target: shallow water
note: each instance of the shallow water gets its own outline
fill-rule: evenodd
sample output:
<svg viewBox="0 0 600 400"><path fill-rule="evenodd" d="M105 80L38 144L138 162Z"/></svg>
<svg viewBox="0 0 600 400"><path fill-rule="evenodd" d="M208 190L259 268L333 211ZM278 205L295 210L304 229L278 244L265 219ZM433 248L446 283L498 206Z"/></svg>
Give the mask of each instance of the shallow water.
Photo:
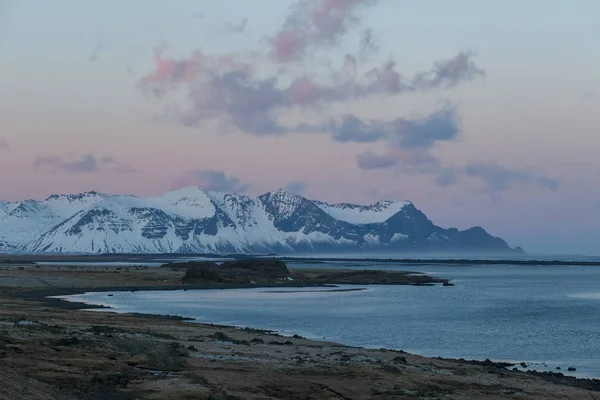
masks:
<svg viewBox="0 0 600 400"><path fill-rule="evenodd" d="M452 279L456 286L451 287L379 286L357 286L366 290L344 292L336 291L319 292L291 289L247 289L188 291L119 292L107 293L92 293L70 296L70 300L111 306L118 312L142 312L180 315L197 318L199 322L225 324L277 330L285 334L299 334L310 338L327 339L357 346L394 348L429 356L534 362L530 369L553 370L559 365L564 374L569 366L577 367L577 376L600 377L600 267L561 266L557 267L503 266L398 266L394 269L410 269ZM353 268L382 268L381 263L352 263ZM317 265L305 264L312 269ZM328 268L332 264L320 264ZM357 288L345 285L341 288ZM351 265L338 265L347 268Z"/></svg>

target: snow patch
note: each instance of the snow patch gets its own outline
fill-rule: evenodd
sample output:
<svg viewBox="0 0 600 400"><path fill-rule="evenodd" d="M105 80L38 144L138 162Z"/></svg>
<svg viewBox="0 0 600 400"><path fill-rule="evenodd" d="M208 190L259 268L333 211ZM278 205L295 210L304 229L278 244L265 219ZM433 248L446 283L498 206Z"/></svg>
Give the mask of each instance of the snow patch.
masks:
<svg viewBox="0 0 600 400"><path fill-rule="evenodd" d="M333 204L309 200L281 189L270 192L255 198L239 194L209 192L197 187L189 187L150 197L140 197L129 195L112 195L95 192L66 195L52 195L42 201L0 202L0 250L26 252L115 253L157 253L198 252L211 253L234 252L242 253L306 251L312 249L355 247L361 242L368 247L382 246L407 239L407 234L388 232L392 227L386 224L384 231L365 224L380 224L401 211L401 218L411 218L411 211L404 208L411 202L381 201L371 205ZM452 240L442 233L435 232L427 238L432 242L447 242ZM325 217L324 212L334 219Z"/></svg>
<svg viewBox="0 0 600 400"><path fill-rule="evenodd" d="M379 223L384 222L391 217L405 208L411 202L403 202L381 201L371 205L361 205L344 203L336 204L331 204L323 202L315 202L315 204L332 217L338 220L348 222L354 224L360 224Z"/></svg>
<svg viewBox="0 0 600 400"><path fill-rule="evenodd" d="M379 245L380 243L379 235L375 235L367 234L368 235L364 235L363 237L366 243L370 245Z"/></svg>
<svg viewBox="0 0 600 400"><path fill-rule="evenodd" d="M395 242L403 240L407 240L409 236L401 233L396 233L392 235L391 242Z"/></svg>

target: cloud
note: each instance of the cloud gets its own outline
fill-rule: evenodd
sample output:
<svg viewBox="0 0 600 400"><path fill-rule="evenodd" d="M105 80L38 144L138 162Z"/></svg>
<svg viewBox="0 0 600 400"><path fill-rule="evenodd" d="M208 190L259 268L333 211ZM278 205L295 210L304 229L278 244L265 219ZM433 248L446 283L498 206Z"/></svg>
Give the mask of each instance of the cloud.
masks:
<svg viewBox="0 0 600 400"><path fill-rule="evenodd" d="M167 91L178 84L187 80L191 81L194 77L198 75L202 56L201 52L194 52L189 59L176 60L168 57L163 57L167 47L166 45L161 45L156 48L154 58L155 64L155 68L153 72L142 79L138 85L142 88L148 90L158 97L161 97Z"/></svg>
<svg viewBox="0 0 600 400"><path fill-rule="evenodd" d="M347 142L370 143L378 141L389 135L387 131L389 127L384 123L376 121L364 121L353 115L345 115L338 119L331 119L330 124L330 128L333 140L340 142Z"/></svg>
<svg viewBox="0 0 600 400"><path fill-rule="evenodd" d="M1 138L0 139L0 150L4 149L8 149L10 147L7 141Z"/></svg>
<svg viewBox="0 0 600 400"><path fill-rule="evenodd" d="M281 116L298 107L323 111L330 105L387 94L394 95L405 93L452 87L460 83L470 81L485 73L473 63L473 53L464 51L448 59L435 62L429 71L417 73L410 79L399 72L397 63L391 59L379 65L369 65L360 54L375 49L374 32L368 28L362 32L358 55L346 54L337 67L324 71L314 63L303 62L308 50L338 45L342 36L357 25L366 9L379 3L373 0L301 0L296 3L280 30L266 40L266 53L260 48L237 53L210 55L197 50L188 57L177 59L165 55L167 47L161 46L155 50L154 70L141 79L137 87L144 93L178 106L170 109L166 118L190 127L197 126L208 120L216 120L246 133L257 135L280 135L298 132L330 132L331 125L336 126L359 122L351 116L326 116L332 121L308 126L304 125L286 126L281 123ZM295 61L295 66L284 65L273 69L272 56L280 63ZM346 138L343 133L335 138Z"/></svg>
<svg viewBox="0 0 600 400"><path fill-rule="evenodd" d="M98 172L98 163L95 157L91 154L85 154L80 157L74 155L62 156L39 156L34 159L34 169L38 172L47 172L90 173Z"/></svg>
<svg viewBox="0 0 600 400"><path fill-rule="evenodd" d="M454 141L458 136L460 131L458 123L455 108L448 107L437 111L430 115L424 118L415 120L399 119L395 120L393 126L393 133L400 146L404 148L431 148L436 142L445 141Z"/></svg>
<svg viewBox="0 0 600 400"><path fill-rule="evenodd" d="M118 174L139 173L138 169L128 163L122 162L118 160L111 156L106 156L101 159L103 164L111 166L112 171Z"/></svg>
<svg viewBox="0 0 600 400"><path fill-rule="evenodd" d="M309 185L305 182L299 181L295 181L287 184L284 188L287 191L296 194L301 195L305 193Z"/></svg>
<svg viewBox="0 0 600 400"><path fill-rule="evenodd" d="M400 112L387 119L366 118L352 113L332 114L329 107L379 97L450 89L486 76L486 71L475 63L475 52L462 50L445 58L434 59L430 68L414 73L404 73L393 57L378 63L370 59L379 49L373 27L359 27L368 9L379 4L379 0L297 0L279 29L252 48L233 53L209 54L198 50L185 57L175 58L167 55L167 46L159 46L154 53L154 68L138 82L137 87L141 92L170 106L165 119L194 128L214 119L225 127L256 136L314 133L329 135L335 142L346 143L377 144L382 150L365 149L355 156L358 167L364 170L381 170L392 169L406 173L430 175L439 186L451 186L465 176L482 180L488 189L498 191L517 185L535 185L554 190L559 186L559 181L523 170L510 169L495 163L470 162L465 165L447 165L432 151L440 144L455 141L460 137L461 128L457 110L452 106L442 107L429 115L407 118ZM196 184L212 190L243 193L249 186L217 170L198 170L185 173L178 182L179 186ZM285 125L286 115L299 109L315 110L322 116L320 122ZM345 35L353 29L360 29L358 48L342 57L338 50ZM249 20L244 19L232 29L244 30ZM322 58L330 68L320 68L323 63L314 62L317 55ZM294 189L303 190L302 182L292 182ZM112 163L114 171L127 169Z"/></svg>
<svg viewBox="0 0 600 400"><path fill-rule="evenodd" d="M342 142L349 142L370 143L385 139L389 141L396 147L404 149L427 149L433 147L437 142L457 140L460 130L455 109L451 107L445 107L425 117L413 119L399 118L388 121L369 120L364 121L353 115L345 115L340 121L331 120L330 127L333 139Z"/></svg>
<svg viewBox="0 0 600 400"><path fill-rule="evenodd" d="M261 80L254 77L249 72L241 70L235 70L211 78L209 82L202 82L189 93L192 106L191 110L183 116L183 122L187 125L195 125L206 118L225 114L233 124L244 131L259 135L269 135L285 133L286 129L278 123L273 113L273 109L284 104L289 101L283 92L276 87L276 83L274 79Z"/></svg>
<svg viewBox="0 0 600 400"><path fill-rule="evenodd" d="M155 57L155 70L140 81L138 87L146 93L161 98L181 88L186 90L187 106L175 110L173 119L187 126L195 126L207 120L216 119L232 124L243 132L258 135L278 135L298 131L306 127L298 126L285 127L279 123L280 112L297 107L320 107L325 105L359 99L380 94L398 94L403 92L417 90L415 85L396 71L396 63L389 61L379 67L373 68L359 78L352 71L356 62L353 56L347 56L342 69L336 72L329 83L322 83L304 76L291 78L288 85L281 86L277 77L261 77L257 72L257 66L238 60L233 56L210 57L199 52L194 52L190 58L178 60L163 56L164 48L158 48ZM357 119L350 116L341 116L342 123L357 123ZM321 131L327 131L326 125L321 125ZM438 84L431 83L424 91ZM340 124L333 120L333 126ZM311 130L317 130L318 126L314 126Z"/></svg>
<svg viewBox="0 0 600 400"><path fill-rule="evenodd" d="M598 97L598 93L594 90L592 89L588 89L582 93L582 98L585 100L593 100L597 98Z"/></svg>
<svg viewBox="0 0 600 400"><path fill-rule="evenodd" d="M533 185L545 188L549 190L556 190L559 186L559 181L553 178L548 177L535 174L526 170L514 169L502 166L495 162L489 162L471 161L465 166L464 171L467 176L482 180L485 184L487 189L491 191L501 191L506 190L515 185L521 185L526 186Z"/></svg>
<svg viewBox="0 0 600 400"><path fill-rule="evenodd" d="M444 168L439 168L435 176L435 181L438 185L442 187L449 186L456 184L459 180L460 176L460 172L458 168L450 167Z"/></svg>
<svg viewBox="0 0 600 400"><path fill-rule="evenodd" d="M406 173L417 174L440 174L443 169L440 158L431 155L427 149L411 149L393 148L382 154L377 154L369 150L359 154L356 157L358 167L365 170L378 169L387 169L394 168Z"/></svg>
<svg viewBox="0 0 600 400"><path fill-rule="evenodd" d="M379 154L370 150L357 154L356 161L359 169L366 170L396 169L405 173L432 175L439 186L448 186L456 184L462 176L480 179L485 183L487 189L493 191L503 191L517 184L525 186L534 185L555 191L560 184L556 179L536 174L526 170L512 169L493 162L480 162L472 161L461 167L455 165L445 166L440 158L430 153L437 143L456 141L460 136L460 126L455 108L445 107L425 117L412 119L400 118L389 121L363 121L352 116L346 118L347 123L332 125L332 139L342 142L358 142L367 143L385 141L388 149Z"/></svg>
<svg viewBox="0 0 600 400"><path fill-rule="evenodd" d="M61 156L53 155L39 156L34 159L34 170L37 172L44 172L57 173L62 172L78 174L81 173L95 173L100 172L101 165L108 165L112 167L113 172L118 173L126 173L137 172L137 169L125 163L120 162L111 156L103 157L99 162L94 155L89 153L79 156L72 154Z"/></svg>
<svg viewBox="0 0 600 400"><path fill-rule="evenodd" d="M490 192L499 192L507 190L517 185L526 186L538 186L553 191L560 187L560 182L556 179L534 173L524 169L512 169L501 165L495 162L487 162L471 161L462 167L454 165L444 167L440 159L423 150L416 151L398 150L382 154L377 154L369 150L356 156L358 167L363 170L373 170L394 168L406 173L432 175L436 184L443 187L454 185L464 176L481 180L485 185L486 190Z"/></svg>
<svg viewBox="0 0 600 400"><path fill-rule="evenodd" d="M239 22L235 23L231 23L226 25L226 31L233 33L240 34L244 33L248 24L248 18L244 17Z"/></svg>
<svg viewBox="0 0 600 400"><path fill-rule="evenodd" d="M197 19L203 19L207 16L205 14L199 11L197 11L190 14L189 15L190 18Z"/></svg>
<svg viewBox="0 0 600 400"><path fill-rule="evenodd" d="M191 186L198 186L209 191L231 193L244 193L250 186L241 182L237 177L229 177L222 171L209 169L189 170L176 180L174 187L179 188Z"/></svg>
<svg viewBox="0 0 600 400"><path fill-rule="evenodd" d="M476 66L472 59L474 54L469 51L461 51L454 57L450 59L436 62L433 69L426 73L417 74L413 81L416 89L451 88L464 81L470 81L485 75L485 71Z"/></svg>
<svg viewBox="0 0 600 400"><path fill-rule="evenodd" d="M124 163L119 162L113 166L113 171L118 174L138 173L139 171L138 169L131 165Z"/></svg>
<svg viewBox="0 0 600 400"><path fill-rule="evenodd" d="M356 160L359 168L365 170L398 168L408 173L429 174L437 174L436 180L439 184L448 185L456 181L455 172L443 167L440 159L429 152L439 142L455 141L459 136L460 128L455 109L451 107L444 107L425 117L411 119L399 118L388 121L363 121L353 116L345 118L348 122L332 126L332 139L342 142L368 142L387 141L387 150L382 154L377 154L369 150L357 155Z"/></svg>
<svg viewBox="0 0 600 400"><path fill-rule="evenodd" d="M101 51L103 50L104 46L102 43L97 43L93 48L90 54L89 59L90 62L94 62L97 61Z"/></svg>
<svg viewBox="0 0 600 400"><path fill-rule="evenodd" d="M378 52L380 48L374 35L373 29L364 29L360 37L359 44L359 50L358 54L362 60L367 60Z"/></svg>
<svg viewBox="0 0 600 400"><path fill-rule="evenodd" d="M380 2L376 0L297 0L279 29L253 48L233 53L209 54L198 50L183 58L168 57L166 46L157 47L154 56L154 68L138 82L137 88L145 94L173 105L164 116L167 120L191 127L200 126L207 121L216 120L228 131L232 128L244 133L259 136L268 136L310 132L331 136L332 140L342 143L382 143L386 146L380 153L367 149L356 156L357 167L367 170L396 169L407 173L432 175L438 185L447 186L454 184L466 173L483 179L491 174L473 167L446 166L432 151L438 144L457 140L460 136L460 125L455 107L443 107L428 115L415 118L396 116L386 119L366 118L350 113L336 115L328 112L330 106L382 96L449 89L485 76L486 72L475 63L475 53L467 50L459 51L452 56L434 61L429 69L415 73L403 74L393 57L381 62L371 62L370 57L380 50L371 27L361 28L357 52L333 60L334 51L320 52L330 68L325 70L313 61L317 50L331 50L339 47L343 36L359 26L367 10ZM221 171L201 170L189 172L181 179L231 191L247 188L235 178L229 178ZM284 124L286 114L299 108L318 111L323 120L314 123ZM514 170L508 181L533 182L550 187L553 183ZM244 18L237 27L243 30L248 22Z"/></svg>
<svg viewBox="0 0 600 400"><path fill-rule="evenodd" d="M284 63L303 60L308 50L331 46L338 43L339 39L354 25L360 21L359 13L362 7L373 6L377 4L378 0L299 0L293 6L290 14L278 32L267 39L273 59L279 62Z"/></svg>
<svg viewBox="0 0 600 400"><path fill-rule="evenodd" d="M441 160L437 157L432 155L427 149L406 149L396 148L382 154L375 153L370 150L360 153L356 157L358 167L363 170L377 170L394 168L405 173L416 174L424 174L433 176L435 183L442 187L454 185L464 176L481 180L485 185L487 191L494 192L505 191L517 185L526 186L538 186L553 191L560 187L560 182L556 179L534 173L525 169L514 169L503 166L495 162L489 162L471 161L463 166L452 165L448 166L443 165Z"/></svg>
<svg viewBox="0 0 600 400"><path fill-rule="evenodd" d="M369 150L356 156L356 160L359 168L364 170L381 169L385 169L393 167L398 164L398 160L390 155L380 155L376 154Z"/></svg>

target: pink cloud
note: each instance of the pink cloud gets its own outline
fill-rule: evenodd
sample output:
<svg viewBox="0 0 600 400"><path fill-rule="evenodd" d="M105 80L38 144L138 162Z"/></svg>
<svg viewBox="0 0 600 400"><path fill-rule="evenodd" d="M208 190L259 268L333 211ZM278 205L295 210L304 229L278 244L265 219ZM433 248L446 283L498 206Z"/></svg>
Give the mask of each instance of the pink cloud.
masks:
<svg viewBox="0 0 600 400"><path fill-rule="evenodd" d="M173 189L178 189L193 186L197 186L206 190L210 191L232 193L244 193L249 187L249 185L244 183L237 177L229 176L224 172L219 170L205 169L198 170L191 170L184 173L173 182Z"/></svg>
<svg viewBox="0 0 600 400"><path fill-rule="evenodd" d="M305 48L306 44L298 34L289 30L284 30L279 32L272 38L271 42L273 49L273 54L276 60L280 62L289 62L297 59L301 51Z"/></svg>
<svg viewBox="0 0 600 400"><path fill-rule="evenodd" d="M376 4L378 0L300 0L292 7L293 11L288 17L281 30L269 39L273 59L278 62L284 63L301 60L305 55L308 48L314 48L331 45L337 42L340 37L344 35L352 24L360 21L357 12L360 6L368 6Z"/></svg>
<svg viewBox="0 0 600 400"><path fill-rule="evenodd" d="M310 80L306 78L301 78L294 81L290 86L288 90L291 100L295 104L307 104L312 103L318 98L320 90L319 86Z"/></svg>

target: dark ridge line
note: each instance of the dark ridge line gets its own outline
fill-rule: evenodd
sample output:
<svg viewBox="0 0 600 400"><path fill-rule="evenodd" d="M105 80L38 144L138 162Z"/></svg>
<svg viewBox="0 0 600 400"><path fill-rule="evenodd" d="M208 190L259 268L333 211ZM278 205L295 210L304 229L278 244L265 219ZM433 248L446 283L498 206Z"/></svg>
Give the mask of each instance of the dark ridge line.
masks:
<svg viewBox="0 0 600 400"><path fill-rule="evenodd" d="M261 254L252 254L232 253L228 254L208 253L147 253L143 254L129 253L104 253L100 254L62 253L36 253L30 254L16 253L14 254L0 254L0 264L7 263L14 263L59 262L63 261L78 262L94 262L90 259L98 258L103 259L116 259L120 261L139 261L170 262L166 258L177 260L188 257L211 258L248 259L275 258L285 261L315 263L334 262L372 262L423 265L521 265L548 266L600 266L600 260L596 261L543 260L493 259L476 259L440 258L436 259L424 258L382 258L372 257L366 258L316 257L279 256L275 253Z"/></svg>
<svg viewBox="0 0 600 400"><path fill-rule="evenodd" d="M577 261L555 260L500 260L478 259L400 259L360 258L310 258L288 257L278 257L284 261L297 261L328 262L332 261L353 262L379 262L405 264L421 265L444 264L448 264L455 265L459 264L478 265L516 265L557 266L600 266L600 261Z"/></svg>

